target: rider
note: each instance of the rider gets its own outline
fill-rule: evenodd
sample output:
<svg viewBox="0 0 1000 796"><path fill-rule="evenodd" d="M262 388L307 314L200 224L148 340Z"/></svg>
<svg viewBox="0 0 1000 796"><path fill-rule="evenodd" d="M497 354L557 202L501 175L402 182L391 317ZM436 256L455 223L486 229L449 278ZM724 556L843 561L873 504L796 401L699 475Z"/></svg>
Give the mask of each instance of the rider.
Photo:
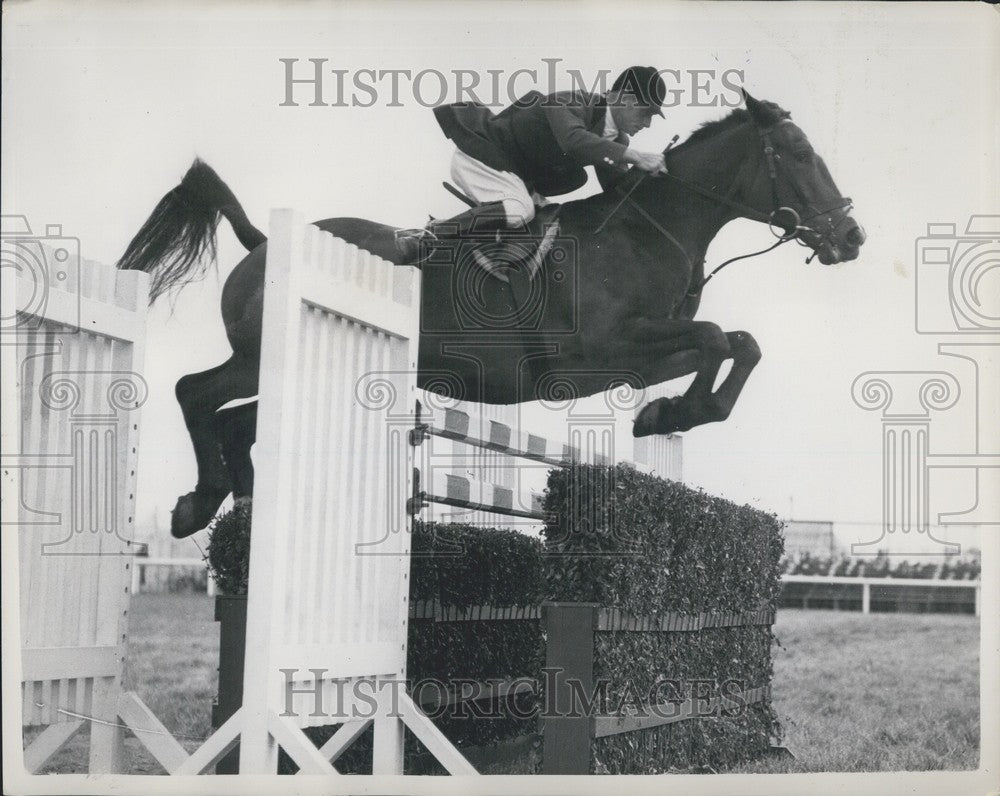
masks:
<svg viewBox="0 0 1000 796"><path fill-rule="evenodd" d="M629 137L648 127L654 114L663 116L661 108L667 90L655 67L633 65L618 76L607 96L579 91L565 91L547 95L530 92L497 115L479 103L458 103L436 107L434 113L443 131L457 146L451 165L451 177L463 191L480 204L447 221L434 221L424 230L400 230L395 243L404 261L412 261L418 254L421 239L462 236L474 227L477 232L525 225L535 216L535 204L546 204L545 196L569 193L583 186L588 178L583 166L594 165L600 178L633 166L650 173L666 173L663 153L640 152L629 145Z"/></svg>

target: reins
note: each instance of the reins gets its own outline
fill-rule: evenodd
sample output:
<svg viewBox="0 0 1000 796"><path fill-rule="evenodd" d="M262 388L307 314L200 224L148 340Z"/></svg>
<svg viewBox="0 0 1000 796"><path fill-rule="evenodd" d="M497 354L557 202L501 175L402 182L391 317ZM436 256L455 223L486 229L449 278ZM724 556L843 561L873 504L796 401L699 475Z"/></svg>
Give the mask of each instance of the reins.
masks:
<svg viewBox="0 0 1000 796"><path fill-rule="evenodd" d="M843 197L838 205L824 211L819 211L802 220L793 208L781 205L778 193L777 158L770 136L771 127L758 131L763 147L771 190L773 210L767 214L747 204L670 173L655 175L644 173L636 179L626 192L616 185L615 189L623 196L593 233L598 235L623 205L627 204L680 251L693 273L695 264L678 239L635 201L630 196L647 177L652 176L661 179L669 179L689 190L737 211L742 217L767 224L773 235L778 214L785 214L792 223L780 226L783 230L775 243L761 250L730 258L715 268L687 293L688 296L697 296L714 276L731 263L765 254L790 241L798 238L802 231L816 231L801 224L836 210L851 206L852 200L848 197ZM664 157L670 151L679 136L675 135L664 151ZM830 224L832 233L842 222L842 218L836 225ZM816 255L815 250L806 262L810 262ZM817 232L824 241L829 237Z"/></svg>

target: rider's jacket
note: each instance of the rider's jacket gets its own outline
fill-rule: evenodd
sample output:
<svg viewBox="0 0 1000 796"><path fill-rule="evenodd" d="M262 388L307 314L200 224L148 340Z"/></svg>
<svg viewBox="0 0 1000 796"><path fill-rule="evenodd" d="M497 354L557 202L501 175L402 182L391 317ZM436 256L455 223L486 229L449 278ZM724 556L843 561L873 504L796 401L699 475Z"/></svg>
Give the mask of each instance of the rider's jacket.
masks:
<svg viewBox="0 0 1000 796"><path fill-rule="evenodd" d="M530 92L497 115L480 103L456 103L435 108L434 113L443 131L462 152L497 170L512 172L520 177L529 188L546 197L572 192L586 183L587 175L584 166L592 165L603 171L626 168L625 155L627 138L621 133L613 140L602 137L607 112L607 101L603 96L579 91L565 91L547 95Z"/></svg>

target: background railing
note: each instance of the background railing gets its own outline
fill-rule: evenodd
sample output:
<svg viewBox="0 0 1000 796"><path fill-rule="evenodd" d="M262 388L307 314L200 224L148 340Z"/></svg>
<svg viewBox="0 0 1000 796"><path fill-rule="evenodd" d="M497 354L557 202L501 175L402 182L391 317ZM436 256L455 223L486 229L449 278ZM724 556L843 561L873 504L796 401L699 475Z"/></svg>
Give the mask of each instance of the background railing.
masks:
<svg viewBox="0 0 1000 796"><path fill-rule="evenodd" d="M981 602L981 580L937 580L920 578L860 577L821 575L781 575L782 589L779 607L821 607L857 609L866 614L874 611L969 613L979 617Z"/></svg>

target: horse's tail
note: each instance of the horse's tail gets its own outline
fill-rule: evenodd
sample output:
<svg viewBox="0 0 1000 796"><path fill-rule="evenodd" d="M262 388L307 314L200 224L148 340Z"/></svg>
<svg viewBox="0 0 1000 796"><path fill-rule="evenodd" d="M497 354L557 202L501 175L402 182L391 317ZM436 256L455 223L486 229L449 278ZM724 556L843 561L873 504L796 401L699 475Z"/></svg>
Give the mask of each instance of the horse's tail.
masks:
<svg viewBox="0 0 1000 796"><path fill-rule="evenodd" d="M196 158L180 184L165 195L129 244L117 265L118 269L143 271L152 275L150 303L167 290L180 287L203 276L210 262L214 264L216 253L216 231L221 215L228 220L242 245L251 251L266 240L265 235L251 224L238 200L212 168Z"/></svg>

